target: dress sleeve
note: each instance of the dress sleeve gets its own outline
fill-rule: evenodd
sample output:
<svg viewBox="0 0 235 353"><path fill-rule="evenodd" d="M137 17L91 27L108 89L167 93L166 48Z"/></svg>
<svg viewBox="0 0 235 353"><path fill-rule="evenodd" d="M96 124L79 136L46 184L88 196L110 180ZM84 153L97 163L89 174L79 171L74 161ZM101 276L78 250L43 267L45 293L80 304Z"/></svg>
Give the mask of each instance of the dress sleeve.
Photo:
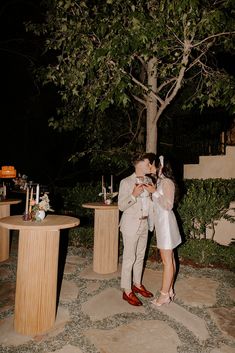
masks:
<svg viewBox="0 0 235 353"><path fill-rule="evenodd" d="M157 200L157 201L161 206L163 208L167 210L171 210L173 208L174 202L175 186L172 180L165 178L166 179L162 179L161 184L162 187L160 191L157 190L153 195Z"/></svg>

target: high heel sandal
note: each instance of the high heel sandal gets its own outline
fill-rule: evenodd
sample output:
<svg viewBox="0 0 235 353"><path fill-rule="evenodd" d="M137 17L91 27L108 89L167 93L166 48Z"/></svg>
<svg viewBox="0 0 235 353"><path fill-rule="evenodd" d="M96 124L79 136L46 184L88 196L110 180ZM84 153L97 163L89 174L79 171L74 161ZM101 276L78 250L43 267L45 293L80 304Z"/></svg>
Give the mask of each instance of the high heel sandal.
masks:
<svg viewBox="0 0 235 353"><path fill-rule="evenodd" d="M173 302L175 297L175 294L173 289L171 288L169 292L169 296L171 301Z"/></svg>
<svg viewBox="0 0 235 353"><path fill-rule="evenodd" d="M170 293L165 293L161 291L160 292L161 294L159 298L155 299L152 301L150 302L154 305L159 307L166 304L169 304L171 300L169 294Z"/></svg>

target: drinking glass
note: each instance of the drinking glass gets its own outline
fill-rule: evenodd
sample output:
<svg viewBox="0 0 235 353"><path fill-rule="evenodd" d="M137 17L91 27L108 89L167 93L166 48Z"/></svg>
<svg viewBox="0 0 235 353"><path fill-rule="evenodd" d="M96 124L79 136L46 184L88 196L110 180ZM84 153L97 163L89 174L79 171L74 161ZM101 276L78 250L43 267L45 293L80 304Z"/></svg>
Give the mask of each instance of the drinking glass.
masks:
<svg viewBox="0 0 235 353"><path fill-rule="evenodd" d="M143 185L144 183L144 177L136 177L135 184L138 185Z"/></svg>

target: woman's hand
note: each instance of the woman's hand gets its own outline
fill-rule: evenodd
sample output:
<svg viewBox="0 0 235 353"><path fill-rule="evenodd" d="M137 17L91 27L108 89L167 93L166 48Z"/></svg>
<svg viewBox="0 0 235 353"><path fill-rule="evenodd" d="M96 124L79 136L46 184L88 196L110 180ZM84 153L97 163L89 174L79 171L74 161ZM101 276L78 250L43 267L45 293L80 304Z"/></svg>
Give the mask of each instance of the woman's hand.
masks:
<svg viewBox="0 0 235 353"><path fill-rule="evenodd" d="M143 184L144 189L146 189L149 193L153 193L157 190L156 187L152 184Z"/></svg>

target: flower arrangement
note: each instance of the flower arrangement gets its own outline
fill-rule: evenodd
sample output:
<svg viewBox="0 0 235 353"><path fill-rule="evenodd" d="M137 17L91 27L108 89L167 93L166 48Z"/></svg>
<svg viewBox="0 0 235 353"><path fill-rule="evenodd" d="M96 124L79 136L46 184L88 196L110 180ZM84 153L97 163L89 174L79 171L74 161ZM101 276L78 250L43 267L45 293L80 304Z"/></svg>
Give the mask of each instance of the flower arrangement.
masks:
<svg viewBox="0 0 235 353"><path fill-rule="evenodd" d="M50 205L50 201L47 193L44 193L44 195L40 197L40 201L41 200L37 205L36 202L37 201L33 200L31 201L32 211L35 212L41 210L45 211L45 212L49 211L54 212Z"/></svg>
<svg viewBox="0 0 235 353"><path fill-rule="evenodd" d="M29 215L26 216L24 220L30 220L38 222L42 221L45 217L46 214L44 214L48 211L54 212L50 205L50 201L48 196L45 192L44 195L40 197L41 202L37 203L36 204L36 200L32 199L30 201L30 207L31 209Z"/></svg>
<svg viewBox="0 0 235 353"><path fill-rule="evenodd" d="M119 192L102 192L104 193L99 193L99 196L103 196L104 200L104 203L108 205L112 203L112 199L119 194L117 193Z"/></svg>
<svg viewBox="0 0 235 353"><path fill-rule="evenodd" d="M23 190L26 190L27 184L27 180L28 176L24 174L22 176L19 172L18 174L19 175L15 178L13 180L15 187Z"/></svg>

